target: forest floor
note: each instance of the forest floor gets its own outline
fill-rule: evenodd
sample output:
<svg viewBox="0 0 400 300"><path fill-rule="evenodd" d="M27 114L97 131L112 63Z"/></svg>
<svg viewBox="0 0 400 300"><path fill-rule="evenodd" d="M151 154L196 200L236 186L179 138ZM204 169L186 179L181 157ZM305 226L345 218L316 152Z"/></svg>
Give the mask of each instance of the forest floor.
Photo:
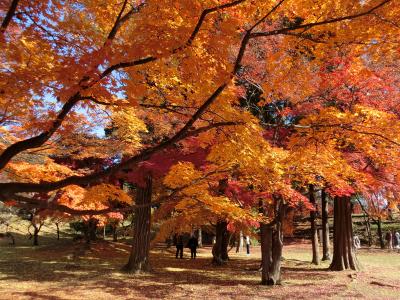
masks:
<svg viewBox="0 0 400 300"><path fill-rule="evenodd" d="M283 279L282 286L268 287L259 285L260 275L258 269L260 262L260 247L252 247L250 256L240 253L234 253L234 248L230 253L231 259L224 267L215 267L211 265L211 254L210 247L201 248L197 260L190 260L187 248L184 259L175 259L173 246L168 249L164 246L156 247L151 254L153 273L145 275L129 275L119 271L126 261L129 253L129 245L119 242L98 241L88 250L84 251L81 243L65 239L58 241L53 238L41 237L42 246L34 248L27 245L7 246L3 242L0 246L0 299L189 299L357 299L400 299L400 253L377 249L359 249L358 256L363 266L362 272L331 272L326 270L328 263L317 266L311 264L311 247L308 242L296 243L285 245L282 275Z"/></svg>

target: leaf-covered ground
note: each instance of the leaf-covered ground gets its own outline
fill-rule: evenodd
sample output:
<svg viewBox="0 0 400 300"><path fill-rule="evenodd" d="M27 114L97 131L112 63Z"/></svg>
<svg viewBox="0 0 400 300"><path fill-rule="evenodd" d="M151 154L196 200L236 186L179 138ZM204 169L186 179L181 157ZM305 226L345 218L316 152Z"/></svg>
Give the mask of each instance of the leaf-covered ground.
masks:
<svg viewBox="0 0 400 300"><path fill-rule="evenodd" d="M35 248L28 246L0 246L0 299L187 299L338 299L342 298L379 299L400 299L400 253L389 252L376 249L372 250L361 249L358 256L364 267L363 271L356 274L352 272L326 272L327 262L317 267L310 264L311 252L309 243L296 243L285 246L283 268L283 284L275 287L259 286L260 274L258 270L260 259L259 249L253 246L251 256L234 253L234 248L230 253L232 258L227 265L222 267L213 267L210 263L210 248L206 247L200 250L198 259L190 260L186 249L186 258L182 260L174 258L173 249L159 246L152 253L153 273L146 275L127 275L119 271L127 258L129 247L125 243L99 242L92 246L91 250L83 250L82 244L66 240L60 241L48 240L46 245Z"/></svg>

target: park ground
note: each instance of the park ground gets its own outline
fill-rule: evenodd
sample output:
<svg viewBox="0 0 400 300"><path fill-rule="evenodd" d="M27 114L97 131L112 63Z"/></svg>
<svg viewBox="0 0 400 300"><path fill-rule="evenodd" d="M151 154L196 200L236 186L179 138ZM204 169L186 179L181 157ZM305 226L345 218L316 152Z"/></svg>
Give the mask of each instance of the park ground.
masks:
<svg viewBox="0 0 400 300"><path fill-rule="evenodd" d="M258 269L260 262L260 247L253 247L250 257L240 253L234 253L234 249L230 252L231 260L225 266L215 267L211 265L211 255L210 246L200 249L198 259L189 260L187 250L185 259L175 259L173 246L168 249L163 245L157 245L151 253L153 272L145 275L129 275L119 271L126 261L129 253L129 245L123 242L99 241L92 245L91 250L84 250L82 242L74 242L69 238L58 241L52 236L41 236L41 246L33 248L24 236L18 236L16 246L8 246L3 242L0 246L0 299L225 299L400 299L400 253L377 249L359 249L358 256L363 266L362 272L331 272L326 270L328 263L317 266L311 265L311 245L306 241L298 241L285 245L282 275L283 279L282 285L272 287L260 286L260 273Z"/></svg>

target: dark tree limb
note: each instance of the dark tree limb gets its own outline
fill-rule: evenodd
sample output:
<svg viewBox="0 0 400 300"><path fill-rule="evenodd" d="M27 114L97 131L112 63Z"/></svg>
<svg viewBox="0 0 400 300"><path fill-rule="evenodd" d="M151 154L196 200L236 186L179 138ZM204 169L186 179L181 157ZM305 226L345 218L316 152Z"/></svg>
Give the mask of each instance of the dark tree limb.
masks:
<svg viewBox="0 0 400 300"><path fill-rule="evenodd" d="M350 20L369 15L373 13L380 8L393 0L386 0L364 12L357 14L350 15L324 20L319 22L315 22L303 24L296 25L283 28L265 32L256 32L252 33L250 38L264 37L283 34L287 34L288 32L297 30L302 29L310 29L317 26L325 25L339 22L343 21Z"/></svg>
<svg viewBox="0 0 400 300"><path fill-rule="evenodd" d="M13 144L6 148L0 156L0 170L4 168L11 159L16 155L26 150L39 147L43 145L53 134L61 125L63 121L68 114L74 106L81 98L79 93L77 93L70 98L63 106L61 110L52 124L50 128L38 135L24 140L19 141Z"/></svg>
<svg viewBox="0 0 400 300"><path fill-rule="evenodd" d="M52 182L32 183L20 183L16 182L0 183L0 198L6 199L9 198L13 198L16 193L27 192L47 192L61 188L73 184L79 185L97 182L104 178L114 174L120 170L131 166L148 159L155 153L164 149L188 137L197 135L210 129L225 126L237 125L240 123L232 122L222 122L213 124L195 129L191 128L194 122L201 116L200 109L199 109L179 132L169 139L160 144L150 148L148 148L124 162L118 164L103 171L83 176L71 176L61 180ZM219 94L217 90L207 101L211 104L213 97L217 97ZM206 108L205 103L202 107L204 112Z"/></svg>
<svg viewBox="0 0 400 300"><path fill-rule="evenodd" d="M9 8L5 17L2 22L0 29L0 33L4 33L6 30L12 19L15 14L19 1L20 0L12 0Z"/></svg>
<svg viewBox="0 0 400 300"><path fill-rule="evenodd" d="M0 170L4 168L7 164L15 155L28 149L39 147L45 143L61 125L66 116L79 100L85 99L80 96L79 91L69 99L64 105L61 111L53 122L51 128L34 137L23 140L13 144L6 148L0 156ZM114 71L126 68L145 64L157 60L157 58L152 56L127 62L123 62L110 66L100 75L98 79L91 81L86 78L82 78L79 82L82 89L88 89L97 83L102 79L110 75ZM133 13L138 11L142 5L133 8L123 16L122 15L126 7L127 1L124 1L122 8L108 36L108 40L113 39L117 33L118 29L121 27L122 23L126 22ZM209 9L207 14L216 11L236 5L246 0L239 0ZM189 41L194 39L197 34L196 27L188 40ZM217 88L218 95L225 88L226 84L220 92ZM19 3L14 0L13 2ZM209 103L206 108L211 104ZM200 24L201 27L202 22Z"/></svg>

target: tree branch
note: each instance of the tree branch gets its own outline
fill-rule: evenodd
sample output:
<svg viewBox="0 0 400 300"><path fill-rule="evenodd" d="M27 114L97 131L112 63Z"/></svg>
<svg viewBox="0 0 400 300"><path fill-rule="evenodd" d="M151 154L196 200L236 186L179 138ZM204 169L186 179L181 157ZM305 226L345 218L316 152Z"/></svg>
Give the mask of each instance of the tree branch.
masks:
<svg viewBox="0 0 400 300"><path fill-rule="evenodd" d="M263 22L274 12L278 9L285 0L280 0L270 11L254 24L247 30L245 36L244 36L240 46L239 50L234 66L233 70L233 74L235 74L239 71L241 66L241 62L245 53L246 48L248 43L252 36L252 32L257 26Z"/></svg>
<svg viewBox="0 0 400 300"><path fill-rule="evenodd" d="M263 37L275 35L285 34L288 32L300 29L309 29L318 26L334 23L340 22L342 21L355 19L364 16L371 14L378 9L382 7L393 0L386 0L364 12L357 14L340 17L326 20L323 21L297 25L279 29L274 30L265 32L255 32L251 34L251 38Z"/></svg>
<svg viewBox="0 0 400 300"><path fill-rule="evenodd" d="M247 0L238 0L228 3L204 10L200 16L200 17L192 33L184 45L180 47L173 51L175 52L184 48L191 45L199 32L201 27L205 20L208 14L227 8L233 7L246 1Z"/></svg>
<svg viewBox="0 0 400 300"><path fill-rule="evenodd" d="M207 108L206 103L211 103L222 91L221 86L206 102L192 117L181 130L169 139L153 147L145 149L140 153L127 160L105 170L87 175L83 176L71 176L61 180L52 182L30 183L20 183L16 182L0 183L0 197L6 199L13 198L16 193L27 192L47 192L61 188L72 184L81 185L97 182L101 181L104 178L114 174L123 168L127 168L133 165L148 159L155 153L160 151L188 137L197 135L210 129L225 126L239 125L241 123L233 122L222 122L213 124L195 129L191 129L193 124L201 115L201 111L203 111Z"/></svg>
<svg viewBox="0 0 400 300"><path fill-rule="evenodd" d="M63 121L67 115L73 107L81 98L80 94L77 93L71 97L64 105L49 129L36 136L17 142L13 144L8 147L1 153L0 158L0 170L3 169L12 158L19 153L28 149L37 148L43 145L53 134L61 125Z"/></svg>
<svg viewBox="0 0 400 300"><path fill-rule="evenodd" d="M0 33L3 34L6 30L14 15L18 5L19 0L12 0L11 4L3 21L0 28Z"/></svg>
<svg viewBox="0 0 400 300"><path fill-rule="evenodd" d="M16 182L0 183L0 193L8 197L19 192L43 192L55 190L73 184L86 184L99 181L101 179L116 173L120 170L148 159L155 153L160 151L172 145L189 136L197 134L195 130L192 134L188 133L194 124L219 96L239 70L240 64L247 45L249 41L249 39L245 37L241 42L240 49L235 62L235 66L232 73L227 81L221 84L214 92L198 109L181 129L173 136L169 139L153 147L145 149L140 153L121 163L100 172L82 176L72 176L55 182L29 183L20 183ZM282 4L284 0L282 0L266 15L268 16L278 8ZM104 72L110 73L114 70L112 66ZM261 21L257 21L251 28L254 28ZM265 20L265 16L261 19ZM251 31L246 32L251 34Z"/></svg>

